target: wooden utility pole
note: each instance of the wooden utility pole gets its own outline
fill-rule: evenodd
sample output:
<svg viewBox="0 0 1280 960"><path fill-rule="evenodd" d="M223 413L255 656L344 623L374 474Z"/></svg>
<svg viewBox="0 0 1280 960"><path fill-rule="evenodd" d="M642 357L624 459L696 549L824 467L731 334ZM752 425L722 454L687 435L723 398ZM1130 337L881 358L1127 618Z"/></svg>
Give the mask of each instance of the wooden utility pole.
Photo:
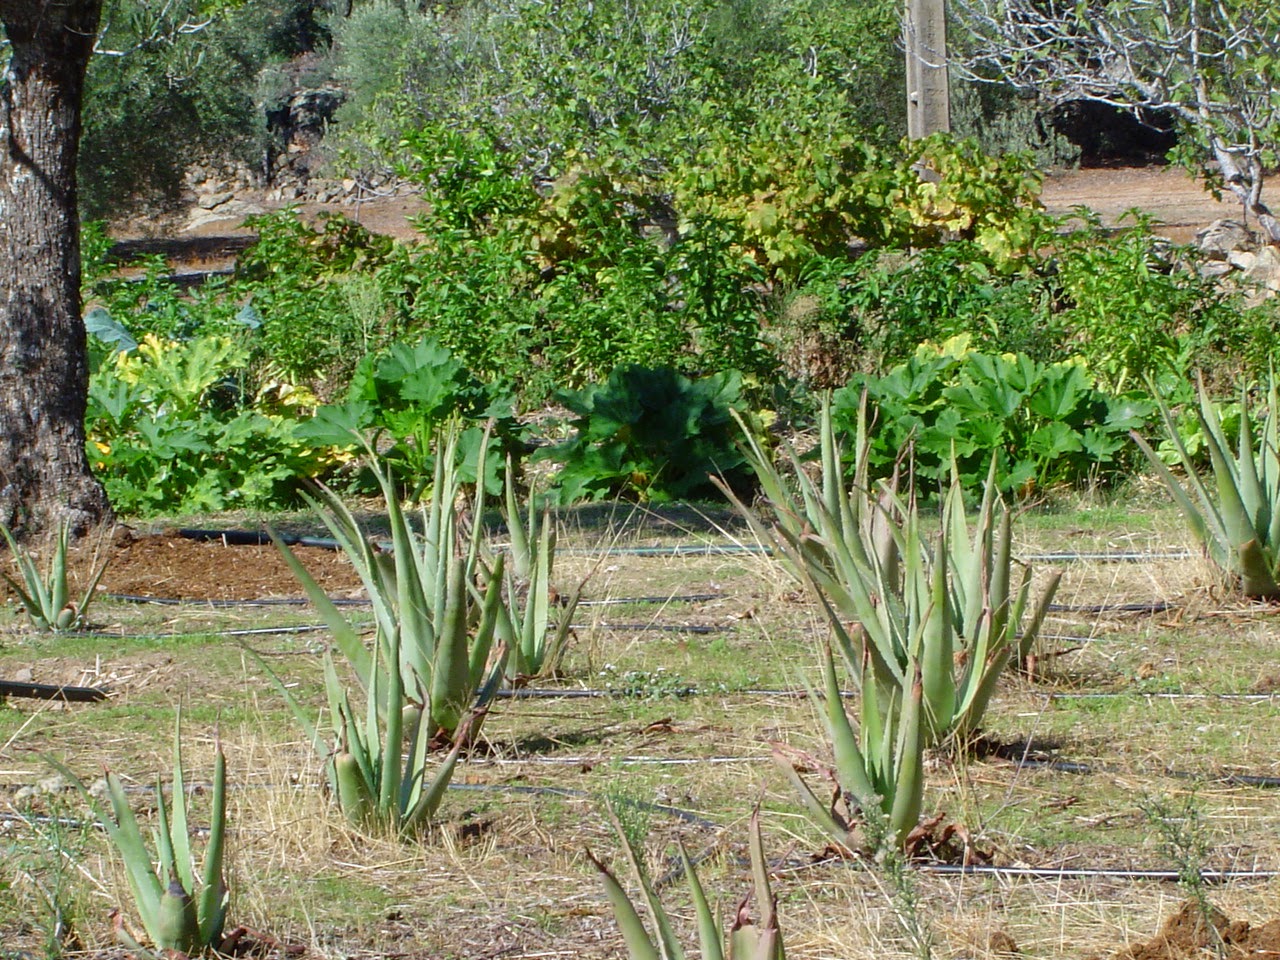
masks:
<svg viewBox="0 0 1280 960"><path fill-rule="evenodd" d="M936 132L950 132L945 0L906 0L904 32L908 102L908 136L914 140Z"/></svg>

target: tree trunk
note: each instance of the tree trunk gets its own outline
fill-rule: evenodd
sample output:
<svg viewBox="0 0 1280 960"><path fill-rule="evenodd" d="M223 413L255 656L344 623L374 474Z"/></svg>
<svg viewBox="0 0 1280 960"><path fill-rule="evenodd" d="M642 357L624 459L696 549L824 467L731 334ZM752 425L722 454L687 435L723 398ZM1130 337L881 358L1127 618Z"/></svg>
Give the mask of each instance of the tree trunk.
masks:
<svg viewBox="0 0 1280 960"><path fill-rule="evenodd" d="M98 28L102 0L0 0L0 15L9 43L9 60L0 79L0 520L25 537L49 531L66 519L78 534L112 516L103 488L92 475L86 454L84 423L88 377L86 335L81 316L76 168L84 76Z"/></svg>

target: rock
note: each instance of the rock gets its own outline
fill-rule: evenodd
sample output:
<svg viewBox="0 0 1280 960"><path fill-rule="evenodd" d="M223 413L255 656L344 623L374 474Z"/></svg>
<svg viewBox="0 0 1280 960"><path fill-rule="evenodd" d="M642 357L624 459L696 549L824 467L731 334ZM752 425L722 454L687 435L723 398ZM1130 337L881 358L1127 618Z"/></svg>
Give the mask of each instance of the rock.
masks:
<svg viewBox="0 0 1280 960"><path fill-rule="evenodd" d="M1244 224L1232 219L1221 219L1215 221L1196 234L1196 245L1203 254L1211 259L1227 259L1232 251L1252 249L1256 244L1254 236Z"/></svg>
<svg viewBox="0 0 1280 960"><path fill-rule="evenodd" d="M351 178L347 178L342 181L342 189L344 193L349 194L354 193L357 187L357 181Z"/></svg>
<svg viewBox="0 0 1280 960"><path fill-rule="evenodd" d="M1254 268L1258 260L1257 255L1251 251L1241 250L1231 250L1225 259L1229 266L1247 272Z"/></svg>
<svg viewBox="0 0 1280 960"><path fill-rule="evenodd" d="M15 682L22 683L29 683L34 681L34 673L33 668L29 667L23 667L15 671L9 679Z"/></svg>
<svg viewBox="0 0 1280 960"><path fill-rule="evenodd" d="M54 774L37 782L35 786L36 791L42 794L56 794L71 789L71 785L63 774Z"/></svg>
<svg viewBox="0 0 1280 960"><path fill-rule="evenodd" d="M212 210L226 203L234 198L234 193L228 189L216 192L203 194L197 198L197 205L201 208L207 210Z"/></svg>
<svg viewBox="0 0 1280 960"><path fill-rule="evenodd" d="M1239 265L1244 277L1254 283L1273 291L1280 291L1280 250L1272 246L1263 246L1257 250L1251 263L1246 266Z"/></svg>
<svg viewBox="0 0 1280 960"><path fill-rule="evenodd" d="M1209 260L1198 265L1197 271L1200 276L1207 279L1221 277L1231 272L1232 266L1229 262L1222 260Z"/></svg>

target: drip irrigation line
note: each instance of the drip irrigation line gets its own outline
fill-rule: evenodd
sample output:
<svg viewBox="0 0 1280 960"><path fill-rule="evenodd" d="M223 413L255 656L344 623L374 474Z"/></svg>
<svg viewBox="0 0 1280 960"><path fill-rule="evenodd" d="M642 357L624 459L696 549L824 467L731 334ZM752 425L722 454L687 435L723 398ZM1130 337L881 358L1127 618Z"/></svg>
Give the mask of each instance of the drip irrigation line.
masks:
<svg viewBox="0 0 1280 960"><path fill-rule="evenodd" d="M747 764L768 762L771 758L763 756L726 756L682 758L678 757L657 757L637 756L599 757L579 756L575 757L544 757L469 759L467 764L477 766L494 766L531 765L591 767L607 764L665 766L685 766Z"/></svg>
<svg viewBox="0 0 1280 960"><path fill-rule="evenodd" d="M451 783L447 789L471 792L508 792L523 795L546 795L588 799L598 795L588 791L574 788L537 786L510 784L457 784ZM613 802L651 812L661 813L691 824L714 830L721 830L721 825L700 815L682 808L620 796L611 798Z"/></svg>
<svg viewBox="0 0 1280 960"><path fill-rule="evenodd" d="M1168 778L1229 786L1245 786L1270 789L1280 788L1280 776L1227 773L1202 773L1171 768L1163 768L1159 774ZM1011 760L1017 768L1038 768L1087 776L1096 775L1133 775L1135 772L1106 764L1095 764L1044 757L1005 758Z"/></svg>
<svg viewBox="0 0 1280 960"><path fill-rule="evenodd" d="M662 605L672 603L699 603L733 598L732 596L721 593L713 594L699 594L660 596L628 597L614 597L598 599L583 599L578 602L578 607L633 605Z"/></svg>
<svg viewBox="0 0 1280 960"><path fill-rule="evenodd" d="M594 548L558 548L556 553L574 556L605 557L629 556L646 557L664 557L746 555L771 556L774 552L770 547L754 544L677 544L664 546L614 547Z"/></svg>
<svg viewBox="0 0 1280 960"><path fill-rule="evenodd" d="M596 624L571 624L571 630L588 630L594 627L601 627L608 630L617 631L627 631L684 633L698 635L733 632L734 626L720 624L702 625L669 624L647 623L618 623L603 621Z"/></svg>
<svg viewBox="0 0 1280 960"><path fill-rule="evenodd" d="M205 542L221 542L227 546L263 546L273 544L270 535L262 531L236 530L222 530L184 528L176 530L176 535L182 538ZM278 534L280 540L287 545L292 546L314 547L335 550L340 549L340 545L336 539L331 538Z"/></svg>
<svg viewBox="0 0 1280 960"><path fill-rule="evenodd" d="M1167 601L1155 601L1142 603L1100 604L1048 604L1047 611L1054 612L1090 613L1100 614L1107 613L1143 613L1154 614L1177 609L1177 605Z"/></svg>
<svg viewBox="0 0 1280 960"><path fill-rule="evenodd" d="M1029 555L1022 559L1027 563L1064 563L1083 562L1106 563L1142 563L1187 560L1193 556L1189 550L1161 552L1053 552Z"/></svg>
<svg viewBox="0 0 1280 960"><path fill-rule="evenodd" d="M310 605L311 601L306 598L263 598L229 599L169 598L142 595L109 593L105 595L107 599L121 602L170 606L180 606L185 605L218 608L257 607L290 607ZM356 598L329 598L333 605L341 607L367 607L372 605L369 600Z"/></svg>
<svg viewBox="0 0 1280 960"><path fill-rule="evenodd" d="M659 556L773 555L773 548L760 544L726 543L707 543L625 547L606 547L560 548L558 552L565 555L584 556ZM1187 560L1194 556L1190 550L1154 552L1134 551L1071 551L1049 552L1028 555L1024 560L1029 563L1143 563ZM177 536L198 541L220 542L228 546L259 546L272 544L271 536L263 531L235 529L224 530L195 528L182 528L175 531ZM339 550L342 546L333 538L286 534L281 533L278 538L287 545Z"/></svg>
<svg viewBox="0 0 1280 960"><path fill-rule="evenodd" d="M1114 698L1153 699L1174 701L1181 700L1212 700L1244 702L1252 703L1274 701L1280 697L1278 693L1247 694L1243 693L1151 692L1133 690L1127 691L1048 693L1042 694L1051 700L1060 699L1110 699Z"/></svg>

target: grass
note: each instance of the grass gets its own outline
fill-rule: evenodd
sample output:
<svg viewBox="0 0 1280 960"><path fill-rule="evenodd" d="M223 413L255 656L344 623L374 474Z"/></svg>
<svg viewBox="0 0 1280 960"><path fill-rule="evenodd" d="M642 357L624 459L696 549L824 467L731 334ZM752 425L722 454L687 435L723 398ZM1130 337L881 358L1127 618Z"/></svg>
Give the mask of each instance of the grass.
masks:
<svg viewBox="0 0 1280 960"><path fill-rule="evenodd" d="M824 847L768 758L772 741L823 753L814 707L798 695L815 675L816 611L766 558L739 555L606 557L586 593L591 600L716 593L713 602L584 607L559 687L595 690L630 673L641 696L501 702L485 725L486 750L461 768L438 825L419 843L401 845L351 829L321 794L321 772L283 704L240 643L251 643L308 704L322 703L317 634L220 637L216 631L312 621L306 610L152 608L103 602L94 619L124 634L182 633L177 639L38 638L14 616L0 618L0 678L31 668L36 679L109 684L114 696L108 704L71 706L14 700L0 708L0 813L11 812L16 789L48 775L42 754L58 756L91 781L102 763L144 785L167 766L174 709L183 702L189 769L208 770L215 727L227 751L230 780L230 920L306 946L318 957L613 956L621 942L583 849L616 861L619 852L599 802L612 793L642 805L646 855L661 877L680 838L691 851L709 853L698 872L725 910L745 886L745 820L759 800L789 954L796 957L909 957L920 953L902 934L895 898L875 873L811 858ZM1159 693L1246 693L1280 683L1272 649L1276 613L1216 595L1206 569L1194 561L1144 563L1069 565L1057 600L1072 606L1167 601L1175 607L1155 614L1060 611L1046 629L1091 642L1052 641L1044 677L1036 682L1007 679L986 720L990 738L1106 768L1092 775L1017 766L1002 757L934 758L926 807L962 824L1002 864L1175 868L1139 801L1194 790L1209 868L1280 867L1280 797L1272 790L1172 778L1166 768L1205 774L1229 770L1280 776L1280 702L1162 698ZM1148 939L1183 895L1175 886L1110 878L1016 881L925 874L915 877L920 916L933 932L933 957L996 957L989 932L1005 931L1028 957L1108 955L1126 942ZM101 836L77 834L64 860L49 860L49 834L10 819L0 824L0 888L0 944L44 956L49 920L37 884L60 883L87 956L105 955L111 938L105 915L124 889ZM1187 545L1169 508L1105 505L1035 512L1020 531L1022 553L1113 549L1172 550ZM582 548L700 542L719 535L690 511L669 525L655 515L594 511L566 522L562 545ZM1206 891L1215 905L1256 923L1280 915L1280 886L1239 882ZM77 807L71 794L29 800L33 813ZM641 630L635 624L728 627L706 635ZM562 579L573 583L597 558L567 557ZM689 916L682 882L663 889L677 916ZM72 873L53 875L50 864L75 862ZM681 820L663 807L686 809L701 820Z"/></svg>

